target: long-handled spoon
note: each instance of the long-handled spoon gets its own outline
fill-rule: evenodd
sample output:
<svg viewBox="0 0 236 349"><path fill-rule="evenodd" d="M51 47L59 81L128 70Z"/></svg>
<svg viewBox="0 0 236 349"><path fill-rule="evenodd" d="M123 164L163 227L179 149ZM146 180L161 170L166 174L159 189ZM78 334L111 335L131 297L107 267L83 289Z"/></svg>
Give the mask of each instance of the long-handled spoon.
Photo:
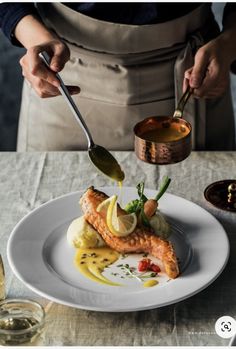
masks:
<svg viewBox="0 0 236 349"><path fill-rule="evenodd" d="M101 146L94 143L90 132L84 120L72 98L68 90L63 81L58 73L55 74L60 83L59 91L65 99L69 106L75 118L80 125L86 136L88 143L88 154L91 161L102 173L115 180L118 182L122 182L125 176L118 162L108 150ZM41 52L40 56L49 68L50 66L50 58L47 52Z"/></svg>

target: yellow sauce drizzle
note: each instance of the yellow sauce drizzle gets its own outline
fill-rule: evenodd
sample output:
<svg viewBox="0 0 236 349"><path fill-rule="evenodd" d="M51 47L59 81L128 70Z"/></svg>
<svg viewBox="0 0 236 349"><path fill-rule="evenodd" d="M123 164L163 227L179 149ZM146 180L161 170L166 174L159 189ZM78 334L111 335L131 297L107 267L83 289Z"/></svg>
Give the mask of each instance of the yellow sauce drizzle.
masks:
<svg viewBox="0 0 236 349"><path fill-rule="evenodd" d="M158 281L154 279L150 279L152 280L148 280L143 283L143 286L146 287L152 287L158 284Z"/></svg>
<svg viewBox="0 0 236 349"><path fill-rule="evenodd" d="M120 190L119 197L120 208L121 206L122 208L123 194L123 190L122 192L123 185L123 181L118 181L117 183Z"/></svg>
<svg viewBox="0 0 236 349"><path fill-rule="evenodd" d="M101 247L99 248L83 248L77 250L75 258L75 265L84 276L96 282L112 286L120 286L122 285L111 281L102 275L104 269L113 263L119 258L120 254L108 247Z"/></svg>

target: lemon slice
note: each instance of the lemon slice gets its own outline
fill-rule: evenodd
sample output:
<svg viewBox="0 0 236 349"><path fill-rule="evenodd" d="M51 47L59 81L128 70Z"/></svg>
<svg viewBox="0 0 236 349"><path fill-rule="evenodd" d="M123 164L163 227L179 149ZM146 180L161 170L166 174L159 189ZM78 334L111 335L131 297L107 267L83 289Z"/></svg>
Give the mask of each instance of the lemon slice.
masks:
<svg viewBox="0 0 236 349"><path fill-rule="evenodd" d="M137 224L137 217L135 213L133 213L126 215L122 215L118 217L117 212L117 196L115 195L110 198L110 200L109 205L107 211L106 219L107 225L109 229L112 233L113 235L123 237L128 235L132 233L134 230Z"/></svg>
<svg viewBox="0 0 236 349"><path fill-rule="evenodd" d="M104 213L106 216L108 208L112 200L114 200L114 196L115 197L117 201L117 195L114 195L105 200L100 203L97 207L96 211L99 213Z"/></svg>
<svg viewBox="0 0 236 349"><path fill-rule="evenodd" d="M96 210L98 212L105 215L106 217L106 222L109 229L112 233L113 235L123 237L128 235L133 232L137 224L137 217L135 213L128 214L126 215L122 215L118 217L117 212L117 195L113 195L99 204Z"/></svg>

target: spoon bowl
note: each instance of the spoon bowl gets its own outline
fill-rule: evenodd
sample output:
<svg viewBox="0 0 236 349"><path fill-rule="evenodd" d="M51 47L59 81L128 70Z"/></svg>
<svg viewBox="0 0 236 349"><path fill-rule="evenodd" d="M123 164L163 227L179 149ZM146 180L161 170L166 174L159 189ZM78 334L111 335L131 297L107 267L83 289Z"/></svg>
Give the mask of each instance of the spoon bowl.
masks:
<svg viewBox="0 0 236 349"><path fill-rule="evenodd" d="M108 150L103 147L95 144L88 149L88 154L91 161L102 173L118 182L122 182L124 180L125 176L125 175L116 159L115 159L111 153L107 151Z"/></svg>

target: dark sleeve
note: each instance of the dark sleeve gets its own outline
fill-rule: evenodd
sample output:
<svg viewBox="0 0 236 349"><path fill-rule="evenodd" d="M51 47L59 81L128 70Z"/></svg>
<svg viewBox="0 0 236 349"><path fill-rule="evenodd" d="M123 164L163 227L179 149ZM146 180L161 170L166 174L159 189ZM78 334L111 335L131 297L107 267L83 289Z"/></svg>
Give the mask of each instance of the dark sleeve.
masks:
<svg viewBox="0 0 236 349"><path fill-rule="evenodd" d="M223 19L223 27L224 25L228 15L232 13L236 13L236 3L227 3L224 8ZM236 74L236 61L234 61L231 65L231 72L234 74Z"/></svg>
<svg viewBox="0 0 236 349"><path fill-rule="evenodd" d="M225 21L227 17L230 13L236 12L236 3L227 3L224 8L223 19L223 26L225 22Z"/></svg>
<svg viewBox="0 0 236 349"><path fill-rule="evenodd" d="M18 45L20 45L19 44L12 34L18 22L25 16L31 14L36 14L37 12L34 6L34 3L1 3L0 6L0 27L2 30L4 34L13 44Z"/></svg>

